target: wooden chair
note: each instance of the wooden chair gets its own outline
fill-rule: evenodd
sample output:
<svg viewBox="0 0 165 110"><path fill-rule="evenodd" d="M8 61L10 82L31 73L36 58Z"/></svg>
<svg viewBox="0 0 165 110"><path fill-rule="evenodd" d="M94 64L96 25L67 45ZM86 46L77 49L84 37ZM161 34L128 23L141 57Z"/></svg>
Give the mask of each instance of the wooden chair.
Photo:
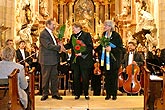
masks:
<svg viewBox="0 0 165 110"><path fill-rule="evenodd" d="M73 75L72 71L69 71L68 86L69 91L69 93L71 89L73 91L72 87L73 83Z"/></svg>
<svg viewBox="0 0 165 110"><path fill-rule="evenodd" d="M62 80L60 79L64 79L64 83L63 81L64 87L64 95L66 95L66 75L61 73L59 73L58 76L59 82L60 80L59 85L59 91L61 88Z"/></svg>
<svg viewBox="0 0 165 110"><path fill-rule="evenodd" d="M17 74L19 73L19 69L14 69L12 73L8 76L9 82L9 98L10 96L9 100L10 98L9 109L12 110L23 110L23 108L20 102L19 96L18 93L18 83L14 83L18 81L18 77ZM35 68L32 68L30 71L29 70L27 75L29 76L28 82L29 84L29 92L28 90L29 94L29 99L28 99L30 103L30 110L35 110L35 104L34 89L34 78Z"/></svg>
<svg viewBox="0 0 165 110"><path fill-rule="evenodd" d="M0 96L0 100L1 100L6 96L8 89L8 80L6 79L0 79L0 90L3 91L3 96Z"/></svg>
<svg viewBox="0 0 165 110"><path fill-rule="evenodd" d="M8 76L9 82L9 97L10 101L9 105L10 103L9 108L11 110L23 110L23 108L20 102L18 92L18 82L17 84L18 80L17 81L18 77L17 74L19 73L19 69L14 69L12 73Z"/></svg>

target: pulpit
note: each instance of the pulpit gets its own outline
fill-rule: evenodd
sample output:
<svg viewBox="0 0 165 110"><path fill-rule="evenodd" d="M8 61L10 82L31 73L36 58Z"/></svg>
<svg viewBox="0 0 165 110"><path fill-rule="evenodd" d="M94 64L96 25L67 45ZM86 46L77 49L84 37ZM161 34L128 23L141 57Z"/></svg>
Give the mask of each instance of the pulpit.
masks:
<svg viewBox="0 0 165 110"><path fill-rule="evenodd" d="M144 75L144 110L154 110L155 108L154 109L155 102L157 99L161 99L162 97L162 90L164 89L163 82L163 78L161 77L150 75L150 71L144 66L143 68L142 66L142 71Z"/></svg>

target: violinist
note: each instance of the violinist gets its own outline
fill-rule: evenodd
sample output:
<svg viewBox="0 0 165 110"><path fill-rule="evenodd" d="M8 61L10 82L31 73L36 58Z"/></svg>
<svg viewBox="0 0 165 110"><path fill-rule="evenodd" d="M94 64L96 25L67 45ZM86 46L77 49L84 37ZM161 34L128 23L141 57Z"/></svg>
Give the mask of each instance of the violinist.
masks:
<svg viewBox="0 0 165 110"><path fill-rule="evenodd" d="M127 52L124 56L124 59L122 61L123 72L123 76L125 80L128 78L128 74L126 72L126 67L131 64L137 65L138 67L143 66L144 62L144 58L142 54L137 52L136 49L136 44L133 42L129 42L128 44L128 48ZM140 78L139 77L139 73L138 76L138 81Z"/></svg>

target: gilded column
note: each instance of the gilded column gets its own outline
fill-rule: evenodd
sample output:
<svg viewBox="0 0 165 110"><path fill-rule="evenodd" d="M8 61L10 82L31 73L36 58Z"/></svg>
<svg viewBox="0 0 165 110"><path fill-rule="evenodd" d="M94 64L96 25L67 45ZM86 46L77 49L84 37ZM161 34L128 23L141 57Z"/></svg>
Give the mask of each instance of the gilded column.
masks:
<svg viewBox="0 0 165 110"><path fill-rule="evenodd" d="M58 2L53 2L53 18L56 18L57 23L58 21Z"/></svg>
<svg viewBox="0 0 165 110"><path fill-rule="evenodd" d="M67 12L66 7L66 3L64 3L63 8L63 14L64 12L63 17L63 23L65 23L67 18L67 14L66 10Z"/></svg>
<svg viewBox="0 0 165 110"><path fill-rule="evenodd" d="M131 19L132 24L135 24L136 22L136 13L135 15L136 11L136 10L135 6L136 8L135 0L132 0L132 5L131 3L132 7L131 5L131 11L132 21Z"/></svg>
<svg viewBox="0 0 165 110"><path fill-rule="evenodd" d="M48 6L47 4L49 15L52 19L53 17L53 1L52 0L48 0Z"/></svg>
<svg viewBox="0 0 165 110"><path fill-rule="evenodd" d="M108 3L109 2L105 1L105 20L109 19L108 16Z"/></svg>
<svg viewBox="0 0 165 110"><path fill-rule="evenodd" d="M98 32L97 25L98 27L99 17L99 2L96 2L94 3L95 7L95 30L96 28L95 32L96 34L100 34Z"/></svg>
<svg viewBox="0 0 165 110"><path fill-rule="evenodd" d="M63 11L64 13L63 6L64 2L62 1L60 1L60 15L58 16L60 16L59 20L59 24L63 24Z"/></svg>
<svg viewBox="0 0 165 110"><path fill-rule="evenodd" d="M69 23L72 24L72 22L73 16L72 16L73 4L71 1L69 4Z"/></svg>

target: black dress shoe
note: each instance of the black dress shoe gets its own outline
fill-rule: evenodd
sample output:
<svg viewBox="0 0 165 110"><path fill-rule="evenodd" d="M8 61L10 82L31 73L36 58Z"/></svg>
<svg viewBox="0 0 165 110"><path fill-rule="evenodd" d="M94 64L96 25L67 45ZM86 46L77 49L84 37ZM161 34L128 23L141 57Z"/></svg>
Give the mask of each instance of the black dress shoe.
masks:
<svg viewBox="0 0 165 110"><path fill-rule="evenodd" d="M112 96L108 95L105 97L105 100L109 100L111 97Z"/></svg>
<svg viewBox="0 0 165 110"><path fill-rule="evenodd" d="M85 99L88 100L91 98L89 96L85 96Z"/></svg>
<svg viewBox="0 0 165 110"><path fill-rule="evenodd" d="M117 98L117 96L113 96L112 99L112 100L116 100Z"/></svg>
<svg viewBox="0 0 165 110"><path fill-rule="evenodd" d="M41 101L43 101L47 99L48 98L47 94L46 96L43 96L41 97Z"/></svg>
<svg viewBox="0 0 165 110"><path fill-rule="evenodd" d="M62 100L63 98L61 96L55 95L51 97L54 99Z"/></svg>
<svg viewBox="0 0 165 110"><path fill-rule="evenodd" d="M81 97L79 96L75 96L75 100L79 99Z"/></svg>

